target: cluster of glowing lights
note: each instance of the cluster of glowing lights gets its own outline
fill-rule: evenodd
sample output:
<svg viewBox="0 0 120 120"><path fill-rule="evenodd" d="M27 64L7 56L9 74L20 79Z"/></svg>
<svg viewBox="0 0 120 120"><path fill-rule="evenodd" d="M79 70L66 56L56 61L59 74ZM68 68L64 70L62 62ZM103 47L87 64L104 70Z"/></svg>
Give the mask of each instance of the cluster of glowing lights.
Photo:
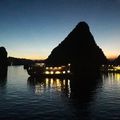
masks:
<svg viewBox="0 0 120 120"><path fill-rule="evenodd" d="M64 66L54 67L45 67L45 74L64 74L71 73L70 70L70 66L71 64L66 65L68 66Z"/></svg>
<svg viewBox="0 0 120 120"><path fill-rule="evenodd" d="M60 70L61 69L65 67L46 67L46 70Z"/></svg>
<svg viewBox="0 0 120 120"><path fill-rule="evenodd" d="M107 69L110 71L116 71L116 69Z"/></svg>
<svg viewBox="0 0 120 120"><path fill-rule="evenodd" d="M115 66L117 67L113 67L115 68L113 69L120 70L120 66Z"/></svg>
<svg viewBox="0 0 120 120"><path fill-rule="evenodd" d="M120 71L120 66L119 65L117 66L113 66L113 68L107 70L114 71Z"/></svg>
<svg viewBox="0 0 120 120"><path fill-rule="evenodd" d="M114 71L112 72L117 71L117 72L120 71L120 65L116 66L112 65L105 66L107 65L102 65L103 68L107 68L109 72L110 71Z"/></svg>
<svg viewBox="0 0 120 120"><path fill-rule="evenodd" d="M45 71L45 74L63 74L70 73L70 70L66 71Z"/></svg>
<svg viewBox="0 0 120 120"><path fill-rule="evenodd" d="M61 74L61 72L59 71L54 71L56 72L52 71L45 71L45 74Z"/></svg>
<svg viewBox="0 0 120 120"><path fill-rule="evenodd" d="M59 70L67 67L65 66L61 66L57 67L47 67L44 69L49 70ZM69 63L68 66L69 67L72 65Z"/></svg>

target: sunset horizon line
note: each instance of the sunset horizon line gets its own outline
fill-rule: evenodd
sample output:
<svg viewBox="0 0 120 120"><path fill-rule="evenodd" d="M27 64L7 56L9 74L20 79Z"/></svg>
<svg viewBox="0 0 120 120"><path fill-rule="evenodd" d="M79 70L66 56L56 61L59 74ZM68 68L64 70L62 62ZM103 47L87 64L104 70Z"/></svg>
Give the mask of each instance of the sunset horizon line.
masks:
<svg viewBox="0 0 120 120"><path fill-rule="evenodd" d="M7 57L11 57L20 59L24 59L37 60L46 60L47 59L49 55L47 56L43 56L45 57L41 56L37 56L35 57L31 56L21 57L22 56L18 57L20 56L14 56L10 55ZM116 59L119 55L114 54L108 55L105 54L106 58L110 60L112 60Z"/></svg>

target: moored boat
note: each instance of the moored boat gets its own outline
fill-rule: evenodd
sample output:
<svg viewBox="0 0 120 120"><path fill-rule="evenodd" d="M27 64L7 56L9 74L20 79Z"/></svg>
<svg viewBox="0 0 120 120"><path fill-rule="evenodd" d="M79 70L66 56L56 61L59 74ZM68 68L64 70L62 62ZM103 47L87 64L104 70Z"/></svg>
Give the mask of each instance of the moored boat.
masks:
<svg viewBox="0 0 120 120"><path fill-rule="evenodd" d="M71 76L70 65L69 63L67 66L53 66L55 67L51 66L47 66L44 64L37 64L35 65L29 66L27 70L27 71L30 76L36 76L34 77L39 76L43 77L41 76L46 77L64 77Z"/></svg>

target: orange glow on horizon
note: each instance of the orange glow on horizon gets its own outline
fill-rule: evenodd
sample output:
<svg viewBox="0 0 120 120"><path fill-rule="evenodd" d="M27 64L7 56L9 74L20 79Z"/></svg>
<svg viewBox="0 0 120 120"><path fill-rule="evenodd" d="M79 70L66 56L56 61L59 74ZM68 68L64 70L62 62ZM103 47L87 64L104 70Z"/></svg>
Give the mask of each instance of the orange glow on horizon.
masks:
<svg viewBox="0 0 120 120"><path fill-rule="evenodd" d="M48 56L48 54L47 53L33 52L27 52L23 51L25 52L21 51L9 51L8 56L8 57L11 56L9 57L21 58L35 60L45 60Z"/></svg>
<svg viewBox="0 0 120 120"><path fill-rule="evenodd" d="M11 56L9 57L22 58L34 60L43 60L47 59L47 56L22 56L24 57L18 56ZM118 55L117 54L113 55L115 54L110 54L106 55L106 54L104 55L108 58L106 59L114 59L118 57Z"/></svg>
<svg viewBox="0 0 120 120"><path fill-rule="evenodd" d="M45 56L21 56L23 57L19 56L14 56L11 55L7 57L13 57L22 59L26 59L37 60L44 60L48 58Z"/></svg>
<svg viewBox="0 0 120 120"><path fill-rule="evenodd" d="M115 59L119 56L117 55L109 55L105 57L107 57L107 59Z"/></svg>
<svg viewBox="0 0 120 120"><path fill-rule="evenodd" d="M27 54L24 54L20 52L21 53L17 52L19 53L13 52L11 52L9 56L12 57L18 58L22 58L34 60L43 60L48 59L46 58L50 55L48 54L42 54L36 53L38 54L33 53L29 54L31 53ZM108 50L103 50L103 51L105 55L108 59L114 59L118 57L119 55L120 54L115 51L112 52Z"/></svg>
<svg viewBox="0 0 120 120"><path fill-rule="evenodd" d="M28 59L37 60L44 60L48 57L42 56L27 56L24 58Z"/></svg>
<svg viewBox="0 0 120 120"><path fill-rule="evenodd" d="M108 59L114 59L118 57L119 55L119 53L107 51L103 51L105 55L107 58Z"/></svg>

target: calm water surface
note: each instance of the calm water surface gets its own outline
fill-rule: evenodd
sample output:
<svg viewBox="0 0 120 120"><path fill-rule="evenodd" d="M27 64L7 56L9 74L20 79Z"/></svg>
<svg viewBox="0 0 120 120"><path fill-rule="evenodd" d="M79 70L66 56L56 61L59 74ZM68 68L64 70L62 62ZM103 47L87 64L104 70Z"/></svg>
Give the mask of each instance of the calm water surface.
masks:
<svg viewBox="0 0 120 120"><path fill-rule="evenodd" d="M86 74L85 76L79 78L73 79L74 78L69 79L47 78L42 79L40 78L35 79L29 77L26 70L23 69L23 65L18 67L8 67L8 69L7 76L5 77L0 78L0 120L30 120L28 119L37 120L120 120L120 74L116 73L103 74L100 76L94 77L90 77ZM91 82L86 82L89 81Z"/></svg>

